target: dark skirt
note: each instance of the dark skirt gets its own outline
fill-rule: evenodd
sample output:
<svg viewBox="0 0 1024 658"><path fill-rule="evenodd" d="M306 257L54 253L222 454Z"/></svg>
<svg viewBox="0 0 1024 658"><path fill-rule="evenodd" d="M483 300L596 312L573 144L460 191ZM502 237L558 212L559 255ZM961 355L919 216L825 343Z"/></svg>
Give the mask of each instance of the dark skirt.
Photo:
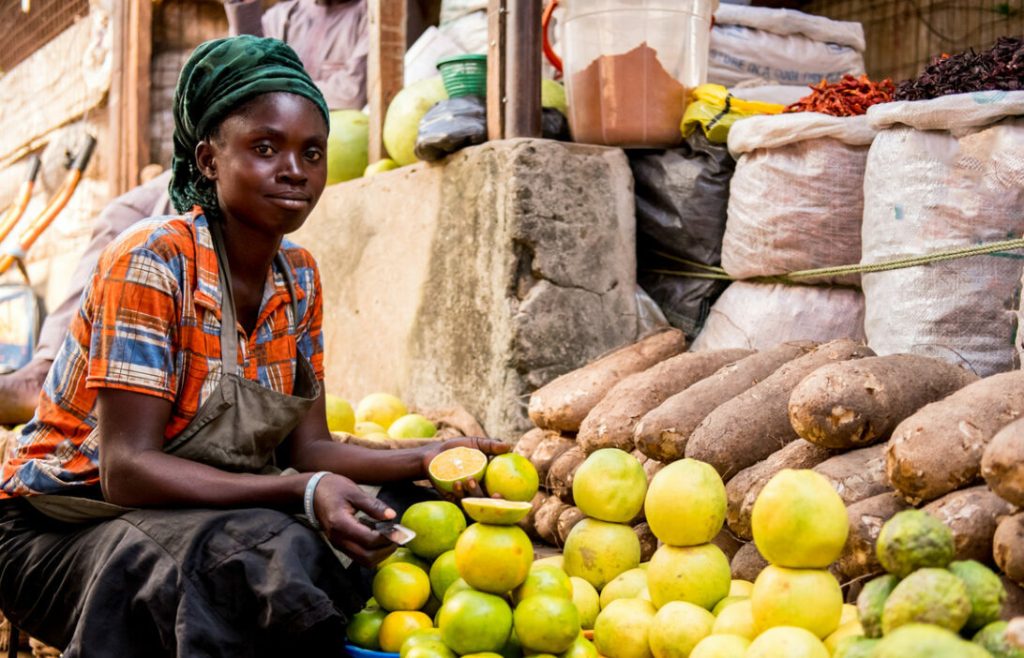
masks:
<svg viewBox="0 0 1024 658"><path fill-rule="evenodd" d="M69 525L47 518L22 500L0 501L0 608L22 631L65 651L64 657L113 656L120 658L171 656L184 658L284 656L293 655L340 656L348 617L362 606L361 584L345 570L322 537L291 515L267 509L213 510L137 510L112 520L86 525Z"/></svg>

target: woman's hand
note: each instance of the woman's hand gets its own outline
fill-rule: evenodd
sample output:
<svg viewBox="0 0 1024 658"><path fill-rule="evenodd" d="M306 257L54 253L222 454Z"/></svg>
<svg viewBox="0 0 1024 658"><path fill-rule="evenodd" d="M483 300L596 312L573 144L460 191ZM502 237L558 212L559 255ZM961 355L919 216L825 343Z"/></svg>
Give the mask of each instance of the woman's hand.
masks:
<svg viewBox="0 0 1024 658"><path fill-rule="evenodd" d="M352 481L342 476L329 474L317 484L313 504L315 514L331 544L361 564L370 567L380 562L397 548L388 538L357 521L356 514L360 510L376 520L392 520L398 514L377 498L368 494Z"/></svg>
<svg viewBox="0 0 1024 658"><path fill-rule="evenodd" d="M424 478L428 477L429 464L437 455L446 450L458 447L465 447L477 449L489 457L511 451L511 446L503 441L476 437L462 437L426 446L423 450L422 466ZM457 501L465 497L485 497L486 494L474 477L464 482L455 482L451 493L441 491L440 493L447 498L452 498Z"/></svg>

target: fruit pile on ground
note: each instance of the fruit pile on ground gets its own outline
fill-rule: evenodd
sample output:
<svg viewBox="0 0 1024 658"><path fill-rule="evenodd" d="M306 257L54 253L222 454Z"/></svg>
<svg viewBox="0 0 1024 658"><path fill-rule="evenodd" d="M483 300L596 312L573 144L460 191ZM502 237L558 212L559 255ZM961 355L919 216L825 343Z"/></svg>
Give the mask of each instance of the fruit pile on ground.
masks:
<svg viewBox="0 0 1024 658"><path fill-rule="evenodd" d="M1024 653L1008 646L1005 635L1006 624L999 619L1007 595L1003 583L991 569L974 560L954 560L956 549L953 534L948 527L927 513L919 510L905 510L895 515L882 526L877 543L877 558L888 573L869 581L858 596L857 604L864 637L845 639L835 655L847 658L860 656L920 658L927 656L993 656L997 658L1022 658Z"/></svg>
<svg viewBox="0 0 1024 658"><path fill-rule="evenodd" d="M402 658L453 658L457 655L520 657L526 655L554 655L566 658L598 658L592 644L582 636L583 625L590 626L596 613L596 592L583 581L575 582L558 566L534 560L533 546L527 534L515 524L530 511L529 501L537 491L537 476L530 462L514 454L499 455L488 463L482 452L460 447L440 454L429 469L438 486L450 489L456 481L476 476L489 494L503 498L464 498L460 507L444 500L415 503L402 515L401 522L418 536L379 565L373 584L373 598L349 625L348 636L352 643L363 648L401 653ZM581 600L582 614L574 601ZM466 514L474 523L467 525Z"/></svg>
<svg viewBox="0 0 1024 658"><path fill-rule="evenodd" d="M418 413L410 413L405 403L396 396L386 393L373 393L363 398L354 409L346 399L326 393L325 400L328 428L331 432L340 432L371 440L433 438L437 433L437 427L431 420Z"/></svg>

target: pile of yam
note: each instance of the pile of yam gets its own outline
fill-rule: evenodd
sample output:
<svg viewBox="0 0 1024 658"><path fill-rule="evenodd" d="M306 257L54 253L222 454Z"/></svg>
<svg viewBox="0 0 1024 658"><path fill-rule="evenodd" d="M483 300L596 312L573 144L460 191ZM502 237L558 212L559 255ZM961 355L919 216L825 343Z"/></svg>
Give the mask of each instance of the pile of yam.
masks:
<svg viewBox="0 0 1024 658"><path fill-rule="evenodd" d="M712 464L727 485L727 526L716 541L732 560L734 577L753 580L765 563L752 541L750 518L754 502L767 481L784 469L812 469L828 480L846 504L850 531L846 547L831 569L843 583L857 583L882 571L873 550L882 525L899 511L918 506L952 528L959 560L972 559L999 567L1008 582L1024 584L1024 491L1024 372L1016 371L983 378L944 360L915 354L876 355L863 344L845 338L826 343L794 342L755 352L736 349L686 353L682 334L669 329L617 350L536 390L529 403L530 419L538 426L525 434L514 449L535 464L544 487L524 525L537 537L558 547L583 514L573 506L572 483L576 471L590 453L607 447L631 452L641 460L649 480L667 463L688 457ZM647 553L657 546L641 515L631 522Z"/></svg>

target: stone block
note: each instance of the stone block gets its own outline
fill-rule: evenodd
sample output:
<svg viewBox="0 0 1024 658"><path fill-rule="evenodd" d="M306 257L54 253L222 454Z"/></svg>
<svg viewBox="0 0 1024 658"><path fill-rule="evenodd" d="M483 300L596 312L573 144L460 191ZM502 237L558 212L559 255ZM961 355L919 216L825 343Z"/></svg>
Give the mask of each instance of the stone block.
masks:
<svg viewBox="0 0 1024 658"><path fill-rule="evenodd" d="M491 435L513 440L529 425L525 408L531 390L637 337L635 229L632 177L625 156L620 150L540 140L508 140L467 149L439 164L421 164L327 188L317 209L293 239L311 250L320 264L325 292L325 341L328 390L355 400L374 390L392 391L420 408L460 404L476 416Z"/></svg>

